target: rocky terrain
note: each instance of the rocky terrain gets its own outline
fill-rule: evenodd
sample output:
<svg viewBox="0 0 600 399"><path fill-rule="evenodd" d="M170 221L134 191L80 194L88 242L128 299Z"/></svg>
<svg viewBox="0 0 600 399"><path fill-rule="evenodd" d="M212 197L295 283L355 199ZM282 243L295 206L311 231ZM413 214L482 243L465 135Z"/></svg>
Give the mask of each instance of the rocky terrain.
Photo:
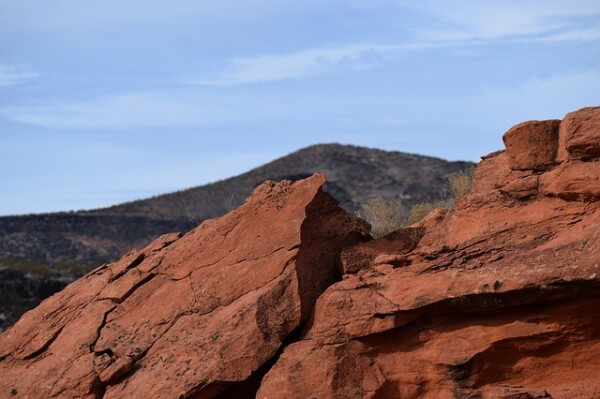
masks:
<svg viewBox="0 0 600 399"><path fill-rule="evenodd" d="M11 286L46 285L60 287L91 270L95 265L116 260L132 248L141 248L161 234L177 231L186 232L204 220L220 216L241 204L254 188L266 180L298 180L319 172L325 173L328 180L324 188L336 197L344 208L352 212L363 202L373 196L391 197L402 196L407 203L435 199L443 189L446 175L468 168L473 164L466 162L449 162L436 158L337 144L323 144L305 148L238 176L214 183L173 193L96 210L32 215L0 217L0 270L10 270L11 281L5 282ZM22 290L12 294L10 302L0 295L0 330L12 324L24 309L28 309L48 292L44 289L28 294Z"/></svg>
<svg viewBox="0 0 600 399"><path fill-rule="evenodd" d="M193 398L465 398L539 399L544 398L600 398L600 109L586 108L566 115L562 121L531 121L515 126L504 135L506 149L483 157L475 172L471 193L454 201L454 209L437 209L422 221L372 241L367 223L341 208L336 200L322 190L326 179L320 174L298 181L267 182L257 187L243 205L221 218L208 220L184 235L165 234L140 251L133 250L116 262L102 265L29 311L0 338L0 398L113 398L136 397Z"/></svg>

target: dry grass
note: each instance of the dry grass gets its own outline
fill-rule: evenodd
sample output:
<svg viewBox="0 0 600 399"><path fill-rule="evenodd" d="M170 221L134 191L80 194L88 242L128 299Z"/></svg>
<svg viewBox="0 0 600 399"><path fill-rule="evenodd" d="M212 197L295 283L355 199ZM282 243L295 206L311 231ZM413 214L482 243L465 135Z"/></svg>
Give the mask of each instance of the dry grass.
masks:
<svg viewBox="0 0 600 399"><path fill-rule="evenodd" d="M440 208L446 207L446 202L442 201L437 201L433 202L425 202L416 204L411 208L405 221L405 225L410 225L421 221L430 213L434 210Z"/></svg>
<svg viewBox="0 0 600 399"><path fill-rule="evenodd" d="M404 222L405 208L403 202L400 198L373 198L361 205L361 209L357 213L357 215L371 224L372 228L371 235L375 238L382 237L403 226Z"/></svg>
<svg viewBox="0 0 600 399"><path fill-rule="evenodd" d="M446 177L449 196L453 199L458 198L464 196L470 192L473 172L473 169L469 169L450 174Z"/></svg>
<svg viewBox="0 0 600 399"><path fill-rule="evenodd" d="M376 238L384 236L402 227L419 222L435 209L442 208L452 208L454 203L455 199L470 193L473 169L468 169L462 171L450 174L446 177L447 183L444 192L440 193L440 199L435 201L424 202L413 205L407 212L401 199L399 198L386 199L380 198L372 198L366 203L361 205L361 210L357 211L358 216L364 219L372 225L372 236Z"/></svg>

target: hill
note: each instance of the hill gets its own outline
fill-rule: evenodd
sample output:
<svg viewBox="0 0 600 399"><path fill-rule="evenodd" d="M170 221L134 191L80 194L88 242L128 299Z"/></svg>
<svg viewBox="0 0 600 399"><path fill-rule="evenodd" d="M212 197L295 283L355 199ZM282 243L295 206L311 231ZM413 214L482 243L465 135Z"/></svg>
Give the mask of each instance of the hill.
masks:
<svg viewBox="0 0 600 399"><path fill-rule="evenodd" d="M48 279L66 282L89 271L91 267L117 259L131 248L140 248L161 234L176 231L185 232L204 220L222 215L241 204L257 186L266 180L299 180L320 171L328 177L324 190L332 193L346 210L353 212L370 197L386 197L401 196L409 203L436 198L443 189L446 175L471 167L469 162L449 162L438 158L339 144L320 144L305 148L234 177L213 183L176 192L95 210L0 217L0 270L9 270L11 278L0 284L6 298L0 298L0 320L4 314L5 326L21 313L15 308L30 307L31 296L42 298L47 295L47 288L38 294L34 287L46 287ZM28 298L25 305L19 301L24 297Z"/></svg>
<svg viewBox="0 0 600 399"><path fill-rule="evenodd" d="M402 196L409 202L418 202L431 199L438 195L445 182L445 176L472 166L470 162L450 162L437 158L392 151L386 151L350 145L330 144L320 144L307 147L235 177L209 184L147 199L125 203L111 207L92 211L87 214L139 216L155 219L174 220L190 217L197 221L221 215L242 203L256 186L269 179L277 181L285 179L295 181L312 175L319 172L326 174L327 182L324 189L334 195L340 202L342 207L350 211L356 211L360 204L372 197Z"/></svg>

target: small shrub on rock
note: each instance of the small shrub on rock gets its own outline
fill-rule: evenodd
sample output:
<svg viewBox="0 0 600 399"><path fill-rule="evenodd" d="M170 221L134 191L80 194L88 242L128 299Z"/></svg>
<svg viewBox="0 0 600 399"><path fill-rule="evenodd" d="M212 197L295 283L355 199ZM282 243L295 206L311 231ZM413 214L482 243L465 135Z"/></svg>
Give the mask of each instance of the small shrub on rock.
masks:
<svg viewBox="0 0 600 399"><path fill-rule="evenodd" d="M405 215L405 207L401 198L372 198L361 205L361 209L357 213L357 215L371 224L372 228L371 235L375 238L382 237L403 226Z"/></svg>

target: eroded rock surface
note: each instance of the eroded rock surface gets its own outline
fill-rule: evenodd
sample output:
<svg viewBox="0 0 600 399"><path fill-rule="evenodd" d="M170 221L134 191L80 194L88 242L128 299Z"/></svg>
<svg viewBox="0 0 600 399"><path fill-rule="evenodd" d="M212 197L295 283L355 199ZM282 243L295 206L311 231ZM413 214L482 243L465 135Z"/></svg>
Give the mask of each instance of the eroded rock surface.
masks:
<svg viewBox="0 0 600 399"><path fill-rule="evenodd" d="M243 206L221 218L208 221L186 235L166 234L141 251L133 251L116 263L101 266L27 314L0 339L0 398L257 398L483 399L600 398L600 152L600 108L588 108L568 114L562 121L530 122L516 126L504 136L508 148L485 156L475 171L470 194L456 200L454 209L437 209L422 221L373 241L366 240L367 225L339 208L333 198L319 190L325 181L320 174L293 184L268 182L258 187Z"/></svg>
<svg viewBox="0 0 600 399"><path fill-rule="evenodd" d="M258 398L401 398L405 399L484 398L600 398L600 160L594 155L600 141L600 107L571 113L560 123L560 136L544 143L551 146L540 152L502 151L486 156L475 171L472 192L456 201L455 209L435 211L420 223L375 241L351 246L342 252L344 279L328 288L317 301L313 322L298 341L288 346L265 377L258 393ZM505 141L525 146L540 140L540 128L549 135L558 123L553 122L518 125ZM559 142L569 156L556 159Z"/></svg>
<svg viewBox="0 0 600 399"><path fill-rule="evenodd" d="M251 385L263 366L279 351L285 340L309 318L314 302L324 289L340 276L334 259L342 247L363 240L368 231L368 225L339 208L336 201L320 189L325 180L321 174L298 182L265 183L257 188L244 205L221 218L207 221L183 237L178 234L165 234L141 251L133 251L117 262L99 267L23 316L21 320L0 338L0 398L207 398L232 391L253 395Z"/></svg>

